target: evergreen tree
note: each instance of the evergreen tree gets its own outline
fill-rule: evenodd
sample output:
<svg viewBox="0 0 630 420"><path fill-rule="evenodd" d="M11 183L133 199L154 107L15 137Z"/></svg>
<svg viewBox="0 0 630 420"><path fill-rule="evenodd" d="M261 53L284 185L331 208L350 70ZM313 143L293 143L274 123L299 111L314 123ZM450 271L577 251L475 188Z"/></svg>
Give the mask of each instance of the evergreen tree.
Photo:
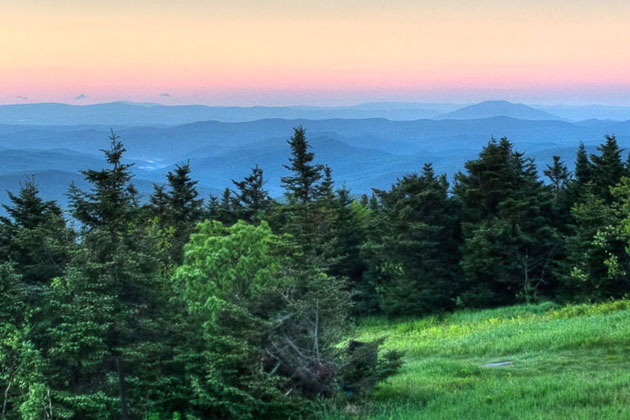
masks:
<svg viewBox="0 0 630 420"><path fill-rule="evenodd" d="M426 163L420 176L415 174L404 176L388 191L376 191L380 204L376 214L379 226L367 246L371 255L371 271L380 307L388 315L399 315L420 314L445 310L453 307L457 284L458 239L457 214L453 201L448 196L448 184L445 176L435 176L432 166Z"/></svg>
<svg viewBox="0 0 630 420"><path fill-rule="evenodd" d="M238 190L235 194L235 206L238 219L247 221L251 223L258 222L264 218L266 213L270 210L272 202L268 192L264 188L263 170L256 165L252 170L252 173L241 181L232 181Z"/></svg>
<svg viewBox="0 0 630 420"><path fill-rule="evenodd" d="M552 198L548 191L538 179L535 164L514 149L509 141L504 138L499 141L491 140L476 159L465 164L467 172L456 175L455 194L461 202L464 218L462 226L464 240L461 263L468 290L462 294L460 301L475 305L489 305L510 304L519 299L528 299L542 293L552 294L557 282L551 271L555 253L560 249L561 240L550 219Z"/></svg>
<svg viewBox="0 0 630 420"><path fill-rule="evenodd" d="M323 176L324 166L320 164L313 164L314 153L307 150L311 147L306 140L305 131L302 127L294 128L294 136L288 142L291 148L291 156L289 159L290 165L284 165L285 168L292 172L292 176L286 176L281 178L282 183L286 190L286 195L290 202L305 205L310 203L318 197L319 183Z"/></svg>
<svg viewBox="0 0 630 420"><path fill-rule="evenodd" d="M592 184L594 180L593 169L593 165L590 160L585 148L584 143L580 142L578 150L576 154L575 166L573 174L573 178L569 180L567 187L567 201L566 205L565 218L569 218L570 208L581 199L582 194L592 190Z"/></svg>
<svg viewBox="0 0 630 420"><path fill-rule="evenodd" d="M151 212L157 218L162 229L173 228L170 246L170 252L167 258L173 263L180 264L183 258L183 247L196 224L202 220L203 214L203 200L198 198L198 192L196 188L197 181L193 181L190 176L190 167L188 163L182 165L176 165L175 171L170 171L167 175L168 191L165 186L155 185L153 194L151 198Z"/></svg>
<svg viewBox="0 0 630 420"><path fill-rule="evenodd" d="M368 384L377 382L396 370L398 354L380 355L377 342L366 343L367 349L373 348L368 357L362 357L360 352L341 353L337 347L347 331L348 295L337 280L312 267L296 267L295 249L285 237L274 235L265 221L255 226L240 221L228 228L218 222L207 221L199 225L199 232L192 235L188 246L184 265L178 269L175 276L178 292L186 308L187 335L179 353L185 364L192 391L188 413L201 418L286 418L310 407L303 398L334 397L346 386L351 386L359 392Z"/></svg>
<svg viewBox="0 0 630 420"><path fill-rule="evenodd" d="M323 167L323 174L321 183L317 190L318 194L317 198L321 200L325 200L330 204L334 199L334 181L332 175L332 170L329 166L325 165Z"/></svg>
<svg viewBox="0 0 630 420"><path fill-rule="evenodd" d="M170 210L177 221L189 225L193 225L201 220L201 209L203 205L203 199L198 199L198 192L196 188L197 181L192 180L190 176L190 165L188 161L185 165L176 165L175 170L168 173L167 176L168 185L170 189L167 198Z"/></svg>
<svg viewBox="0 0 630 420"><path fill-rule="evenodd" d="M576 157L575 172L575 182L580 186L585 185L593 180L593 169L592 164L590 161L583 142L580 143Z"/></svg>
<svg viewBox="0 0 630 420"><path fill-rule="evenodd" d="M363 283L363 276L366 266L362 253L362 247L366 237L367 209L351 198L348 188L343 187L336 192L333 203L333 215L330 235L328 273L335 277L345 279L351 292L354 301L356 305L356 313L361 313L366 310L363 303L370 292L370 286Z"/></svg>
<svg viewBox="0 0 630 420"><path fill-rule="evenodd" d="M205 213L206 219L215 220L219 220L220 210L220 203L219 198L213 195L210 195L207 201L205 208Z"/></svg>
<svg viewBox="0 0 630 420"><path fill-rule="evenodd" d="M553 158L553 165L548 165L543 174L548 177L551 185L551 189L554 196L555 201L559 201L565 192L566 192L567 184L570 178L570 173L564 163L560 160L560 156L555 155Z"/></svg>
<svg viewBox="0 0 630 420"><path fill-rule="evenodd" d="M111 147L107 150L102 150L106 157L106 161L111 167L110 169L81 171L87 181L92 184L92 189L87 192L81 191L76 185L72 184L68 195L73 216L81 223L84 232L101 229L109 232L111 237L124 230L130 217L137 211L137 192L131 181L132 176L130 169L134 164L122 164L122 156L126 150L118 136L112 132L110 136Z"/></svg>
<svg viewBox="0 0 630 420"><path fill-rule="evenodd" d="M172 345L169 341L171 329L165 319L169 292L157 273L159 267L155 245L148 240L143 226L137 219L140 214L135 191L131 183L130 165L122 162L124 148L117 136L111 133L111 146L105 153L109 167L98 171L90 170L82 172L92 188L87 192L81 191L75 186L71 186L70 199L74 217L81 223L82 247L74 254L65 276L54 283L48 295L52 326L49 330L51 373L55 400L60 403L56 410L69 417L92 418L121 418L140 417L156 402L167 408L172 401L176 388L173 377L166 374L170 366Z"/></svg>
<svg viewBox="0 0 630 420"><path fill-rule="evenodd" d="M6 238L1 245L4 260L13 262L14 266L28 290L31 297L36 294L55 277L61 275L69 258L69 253L74 241L73 231L67 227L62 211L55 202L42 200L39 195L39 190L35 182L31 180L21 185L18 195L7 193L12 204L3 206L9 217L0 217L0 228Z"/></svg>
<svg viewBox="0 0 630 420"><path fill-rule="evenodd" d="M612 202L613 197L610 191L611 187L617 185L626 173L624 164L621 157L623 150L619 148L615 136L607 136L605 138L606 142L602 144L596 149L601 153L598 155L592 154L590 157L592 162L593 176L593 180L595 188L594 192L601 197L608 203Z"/></svg>
<svg viewBox="0 0 630 420"><path fill-rule="evenodd" d="M322 193L321 185L324 169L323 165L313 163L314 153L309 151L310 146L306 140L305 131L302 127L294 128L294 135L288 142L291 148L290 165L284 165L292 174L281 178L288 204L285 209L288 213L286 231L292 235L307 257L315 257L320 252L319 247L322 242L321 236L323 232L319 229L321 222L317 201Z"/></svg>
<svg viewBox="0 0 630 420"><path fill-rule="evenodd" d="M206 219L215 220L227 225L232 225L237 221L238 205L237 201L230 189L226 187L220 197L210 195L206 209Z"/></svg>

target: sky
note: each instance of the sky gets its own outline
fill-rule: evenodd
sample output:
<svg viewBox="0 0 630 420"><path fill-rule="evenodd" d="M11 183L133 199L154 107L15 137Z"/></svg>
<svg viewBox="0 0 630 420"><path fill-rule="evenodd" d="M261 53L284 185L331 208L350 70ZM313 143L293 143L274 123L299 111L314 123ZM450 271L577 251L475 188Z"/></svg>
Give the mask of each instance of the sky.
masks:
<svg viewBox="0 0 630 420"><path fill-rule="evenodd" d="M492 99L505 99L528 103L607 104L630 105L630 1L621 0L192 0L0 0L0 103L57 102L83 104L122 100L176 104L196 103L214 105L343 105L373 101L471 102Z"/></svg>

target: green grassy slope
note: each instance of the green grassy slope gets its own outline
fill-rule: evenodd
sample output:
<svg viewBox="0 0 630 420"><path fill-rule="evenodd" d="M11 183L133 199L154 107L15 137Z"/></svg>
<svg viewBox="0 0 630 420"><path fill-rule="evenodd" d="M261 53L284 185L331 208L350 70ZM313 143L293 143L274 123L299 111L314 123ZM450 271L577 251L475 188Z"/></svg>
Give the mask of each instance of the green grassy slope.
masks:
<svg viewBox="0 0 630 420"><path fill-rule="evenodd" d="M366 407L329 411L324 417L328 419L350 418L349 411L358 411L361 418L382 419L630 419L630 300L594 305L576 305L561 307L550 304L530 305L480 311L460 311L441 318L431 317L407 321L389 321L385 319L367 319L360 327L360 338L368 339L388 335L387 346L405 351L405 364L402 371L379 389ZM511 365L500 367L482 367L485 363L512 361Z"/></svg>

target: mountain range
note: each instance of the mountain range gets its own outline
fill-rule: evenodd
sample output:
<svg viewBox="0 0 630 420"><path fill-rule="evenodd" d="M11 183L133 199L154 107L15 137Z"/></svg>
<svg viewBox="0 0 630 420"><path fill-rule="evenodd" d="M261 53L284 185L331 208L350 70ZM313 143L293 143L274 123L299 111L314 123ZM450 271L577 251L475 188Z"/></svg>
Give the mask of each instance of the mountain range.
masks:
<svg viewBox="0 0 630 420"><path fill-rule="evenodd" d="M263 168L267 182L266 187L276 197L282 194L280 178L287 173L284 167L289 156L289 147L286 141L292 134L294 127L303 126L319 162L331 165L337 185L344 184L356 194L370 192L372 188L387 188L403 174L419 170L425 162L432 162L437 172L446 174L451 178L470 159L474 158L491 137L508 137L519 150L534 158L541 173L557 153L572 167L576 149L582 140L593 153L606 134L615 134L623 147L630 147L630 121L590 119L571 121L551 113L523 105L500 101L493 101L443 112L451 105L444 105L436 117L401 121L382 118L350 118L306 119L268 118L242 122L202 121L180 124L155 124L133 123L132 115L123 123L75 124L0 124L0 189L16 190L21 183L33 176L47 199L57 199L65 206L67 186L73 181L81 187L88 187L78 171L105 166L101 150L108 146L108 136L112 127L127 147L127 160L133 163L134 183L145 199L153 188L153 183L164 183L166 173L182 162L190 161L193 177L199 180L201 195L218 194L235 179L242 179L255 164ZM383 104L358 106L358 110L371 112L384 108ZM153 109L154 105L119 104L125 107ZM0 105L0 121L8 121L4 107ZM305 109L310 112L315 109L295 106L294 111ZM6 203L6 195L0 193L0 203ZM407 110L418 110L409 104Z"/></svg>
<svg viewBox="0 0 630 420"><path fill-rule="evenodd" d="M304 106L271 107L267 106L239 107L192 105L164 105L148 103L117 102L89 105L74 105L55 103L45 103L0 105L0 124L29 125L65 125L172 126L200 121L243 122L265 119L310 119L308 120L383 118L396 121L407 121L421 119L472 119L504 116L521 119L536 120L558 119L574 121L593 119L630 120L630 107L594 105L530 105L518 104L505 101L487 101L482 103L460 105L456 104L383 102L369 103L347 106L330 106L326 107Z"/></svg>

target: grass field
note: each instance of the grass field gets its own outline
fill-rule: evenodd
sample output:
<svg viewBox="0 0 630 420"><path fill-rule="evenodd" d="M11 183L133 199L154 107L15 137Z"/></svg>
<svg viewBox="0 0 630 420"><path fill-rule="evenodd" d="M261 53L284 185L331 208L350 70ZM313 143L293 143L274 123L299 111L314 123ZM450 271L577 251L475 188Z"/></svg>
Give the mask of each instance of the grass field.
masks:
<svg viewBox="0 0 630 420"><path fill-rule="evenodd" d="M381 386L366 406L327 412L324 417L328 419L360 418L377 419L630 419L630 300L623 300L599 305L575 305L562 307L548 303L479 311L461 311L441 317L428 317L415 320L395 321L379 318L365 320L360 327L360 337L366 339L388 335L387 346L405 351L405 365L400 373ZM482 367L485 363L511 361L511 365L499 367ZM359 411L351 416L350 411Z"/></svg>

